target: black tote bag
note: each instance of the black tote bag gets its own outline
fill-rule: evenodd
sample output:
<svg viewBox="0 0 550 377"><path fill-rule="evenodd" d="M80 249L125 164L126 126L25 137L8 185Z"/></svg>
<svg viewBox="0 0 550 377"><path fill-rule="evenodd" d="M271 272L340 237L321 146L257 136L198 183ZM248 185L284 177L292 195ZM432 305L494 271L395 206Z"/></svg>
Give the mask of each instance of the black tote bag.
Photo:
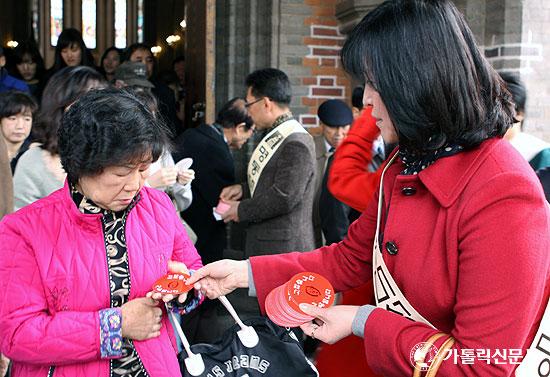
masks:
<svg viewBox="0 0 550 377"><path fill-rule="evenodd" d="M275 324L266 317L254 317L241 322L234 310L225 297L219 298L237 322L234 326L225 331L222 337L216 342L209 344L201 343L190 346L182 331L177 330L180 324L176 323L176 329L184 345L184 349L178 356L183 377L318 377L318 373L315 367L307 360L299 342L292 330L283 328ZM244 345L241 337L244 329L248 335L255 332L257 337L255 342L245 341L248 346ZM201 363L200 358L205 368L197 365ZM186 366L185 358L189 362ZM192 353L190 358L188 350Z"/></svg>

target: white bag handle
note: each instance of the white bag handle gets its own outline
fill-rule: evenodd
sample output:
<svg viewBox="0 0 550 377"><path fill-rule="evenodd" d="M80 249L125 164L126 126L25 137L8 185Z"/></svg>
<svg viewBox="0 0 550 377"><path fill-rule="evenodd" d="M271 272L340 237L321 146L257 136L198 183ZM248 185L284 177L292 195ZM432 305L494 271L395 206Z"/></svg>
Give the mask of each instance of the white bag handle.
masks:
<svg viewBox="0 0 550 377"><path fill-rule="evenodd" d="M187 371L193 376L200 376L205 370L205 364L200 354L194 354L191 350L190 345L182 329L176 316L167 307L167 312L169 312L172 318L172 322L188 356L184 361ZM220 296L219 300L225 307L241 329L237 333L238 337L243 345L248 348L254 348L259 342L259 338L256 332L252 326L248 326L243 323L228 299L224 296Z"/></svg>
<svg viewBox="0 0 550 377"><path fill-rule="evenodd" d="M171 310L167 308L167 310L170 314L172 319L172 323L175 327L177 333L182 342L184 348L188 356L184 360L185 365L188 372L193 376L200 376L205 370L205 365L201 355L199 354L195 354L191 351L189 343L182 329L178 319Z"/></svg>
<svg viewBox="0 0 550 377"><path fill-rule="evenodd" d="M259 342L259 338L256 332L252 326L248 326L243 323L230 303L226 296L223 295L218 298L231 315L238 325L240 326L241 330L238 331L237 334L241 342L244 346L248 348L252 348L256 346Z"/></svg>

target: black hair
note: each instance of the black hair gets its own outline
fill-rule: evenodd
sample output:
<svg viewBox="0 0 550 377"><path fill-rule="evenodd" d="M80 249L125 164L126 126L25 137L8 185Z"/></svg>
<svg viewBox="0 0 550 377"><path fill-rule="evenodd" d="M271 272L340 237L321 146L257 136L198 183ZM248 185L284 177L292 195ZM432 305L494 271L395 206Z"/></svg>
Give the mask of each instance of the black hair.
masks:
<svg viewBox="0 0 550 377"><path fill-rule="evenodd" d="M127 91L134 95L140 101L156 116L160 116L159 111L159 107L158 100L152 92L150 88L146 88L138 86L127 86L122 88L123 91Z"/></svg>
<svg viewBox="0 0 550 377"><path fill-rule="evenodd" d="M180 55L178 56L173 60L172 65L173 66L177 63L181 62L185 62L185 57L184 55Z"/></svg>
<svg viewBox="0 0 550 377"><path fill-rule="evenodd" d="M37 142L42 143L42 148L53 154L57 154L57 131L61 123L62 116L66 108L74 102L79 97L89 89L90 83L95 81L106 87L107 84L103 76L98 72L90 67L82 66L75 67L66 67L54 74L48 82L44 90L40 109L38 113L37 122L33 129L33 134Z"/></svg>
<svg viewBox="0 0 550 377"><path fill-rule="evenodd" d="M151 47L143 43L134 43L129 46L123 51L122 60L123 61L129 61L131 56L135 51L140 50L146 50L150 52L154 59L154 56L151 51Z"/></svg>
<svg viewBox="0 0 550 377"><path fill-rule="evenodd" d="M122 62L122 50L114 46L110 46L112 47L107 48L102 55L100 60L99 63L99 70L105 77L106 73L104 67L103 62L107 55L112 51L116 51L119 57L120 62Z"/></svg>
<svg viewBox="0 0 550 377"><path fill-rule="evenodd" d="M353 30L344 45L341 54L344 69L355 77L378 91L386 107L398 134L400 144L413 151L424 153L438 148L449 143L456 143L468 148L475 146L490 137L503 135L512 123L513 110L510 97L496 71L492 68L478 48L473 35L463 17L450 0L395 0L385 2L367 14Z"/></svg>
<svg viewBox="0 0 550 377"><path fill-rule="evenodd" d="M166 129L160 120L155 117L145 104L129 91L110 88L101 90L92 90L80 97L67 111L63 116L62 125L58 131L59 151L61 162L70 182L75 184L82 176L93 176L101 173L106 167L144 162L146 158L152 157L153 162L157 160L167 144L168 139Z"/></svg>
<svg viewBox="0 0 550 377"><path fill-rule="evenodd" d="M363 108L363 99L364 87L360 86L358 86L353 89L351 101L352 101L352 106L355 107L360 110Z"/></svg>
<svg viewBox="0 0 550 377"><path fill-rule="evenodd" d="M8 91L0 93L0 120L11 116L19 114L25 111L30 111L31 115L35 115L34 114L38 108L36 101L28 94L23 92L17 91Z"/></svg>
<svg viewBox="0 0 550 377"><path fill-rule="evenodd" d="M81 51L81 60L80 65L94 67L93 57L87 48L83 40L82 35L77 29L71 28L67 28L62 31L58 38L57 43L55 48L55 52L54 63L51 69L55 72L67 66L61 55L62 50L73 45L77 45Z"/></svg>
<svg viewBox="0 0 550 377"><path fill-rule="evenodd" d="M517 113L524 113L527 96L526 92L526 88L518 73L506 72L501 72L500 75L504 81L508 90L511 94L513 98L515 105L515 109Z"/></svg>
<svg viewBox="0 0 550 377"><path fill-rule="evenodd" d="M292 95L290 82L288 76L283 71L273 68L265 68L252 72L246 77L245 84L247 88L251 88L252 95L257 98L266 97L275 102L286 106L290 104Z"/></svg>
<svg viewBox="0 0 550 377"><path fill-rule="evenodd" d="M31 61L36 64L36 73L34 78L41 80L44 76L45 70L45 66L44 61L34 41L31 40L20 43L17 47L14 48L11 58L12 58L11 68L10 71L13 76L22 80L23 79L16 66L24 62L26 56L29 56Z"/></svg>
<svg viewBox="0 0 550 377"><path fill-rule="evenodd" d="M226 102L223 106L218 113L216 119L216 123L227 129L236 127L239 124L245 122L244 128L248 131L254 124L252 119L249 115L247 110L245 106L245 100L240 97L236 97Z"/></svg>

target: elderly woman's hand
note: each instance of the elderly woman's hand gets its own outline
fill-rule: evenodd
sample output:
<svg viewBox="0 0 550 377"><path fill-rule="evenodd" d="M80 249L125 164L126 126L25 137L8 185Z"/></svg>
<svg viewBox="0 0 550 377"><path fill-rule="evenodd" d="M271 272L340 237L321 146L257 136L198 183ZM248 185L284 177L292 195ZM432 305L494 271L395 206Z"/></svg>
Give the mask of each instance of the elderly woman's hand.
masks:
<svg viewBox="0 0 550 377"><path fill-rule="evenodd" d="M168 271L172 273L181 273L189 275L189 271L187 267L184 263L176 261L171 261L171 259L168 263ZM172 301L176 296L169 294L164 294L157 292L150 291L146 295L146 297L151 298L155 300L161 300L166 303ZM184 303L187 297L187 292L177 296L179 303Z"/></svg>
<svg viewBox="0 0 550 377"><path fill-rule="evenodd" d="M178 169L174 166L166 167L162 168L153 174L149 176L146 180L149 185L154 188L160 188L173 185L176 181L178 177Z"/></svg>
<svg viewBox="0 0 550 377"><path fill-rule="evenodd" d="M140 340L144 340L160 336L160 334L162 315L162 310L158 306L158 302L150 298L136 298L126 303L121 307L122 317L122 336L129 339Z"/></svg>
<svg viewBox="0 0 550 377"><path fill-rule="evenodd" d="M195 171L192 169L188 169L183 171L179 171L177 175L177 182L182 185L185 185L191 182L195 177Z"/></svg>

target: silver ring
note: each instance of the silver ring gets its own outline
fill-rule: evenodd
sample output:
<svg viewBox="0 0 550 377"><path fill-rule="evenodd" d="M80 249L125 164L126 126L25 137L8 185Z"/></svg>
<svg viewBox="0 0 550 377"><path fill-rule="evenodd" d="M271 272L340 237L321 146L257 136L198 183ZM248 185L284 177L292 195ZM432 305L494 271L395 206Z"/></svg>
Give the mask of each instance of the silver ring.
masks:
<svg viewBox="0 0 550 377"><path fill-rule="evenodd" d="M319 327L317 324L312 330L310 336L312 339L316 339L314 334L315 332Z"/></svg>

